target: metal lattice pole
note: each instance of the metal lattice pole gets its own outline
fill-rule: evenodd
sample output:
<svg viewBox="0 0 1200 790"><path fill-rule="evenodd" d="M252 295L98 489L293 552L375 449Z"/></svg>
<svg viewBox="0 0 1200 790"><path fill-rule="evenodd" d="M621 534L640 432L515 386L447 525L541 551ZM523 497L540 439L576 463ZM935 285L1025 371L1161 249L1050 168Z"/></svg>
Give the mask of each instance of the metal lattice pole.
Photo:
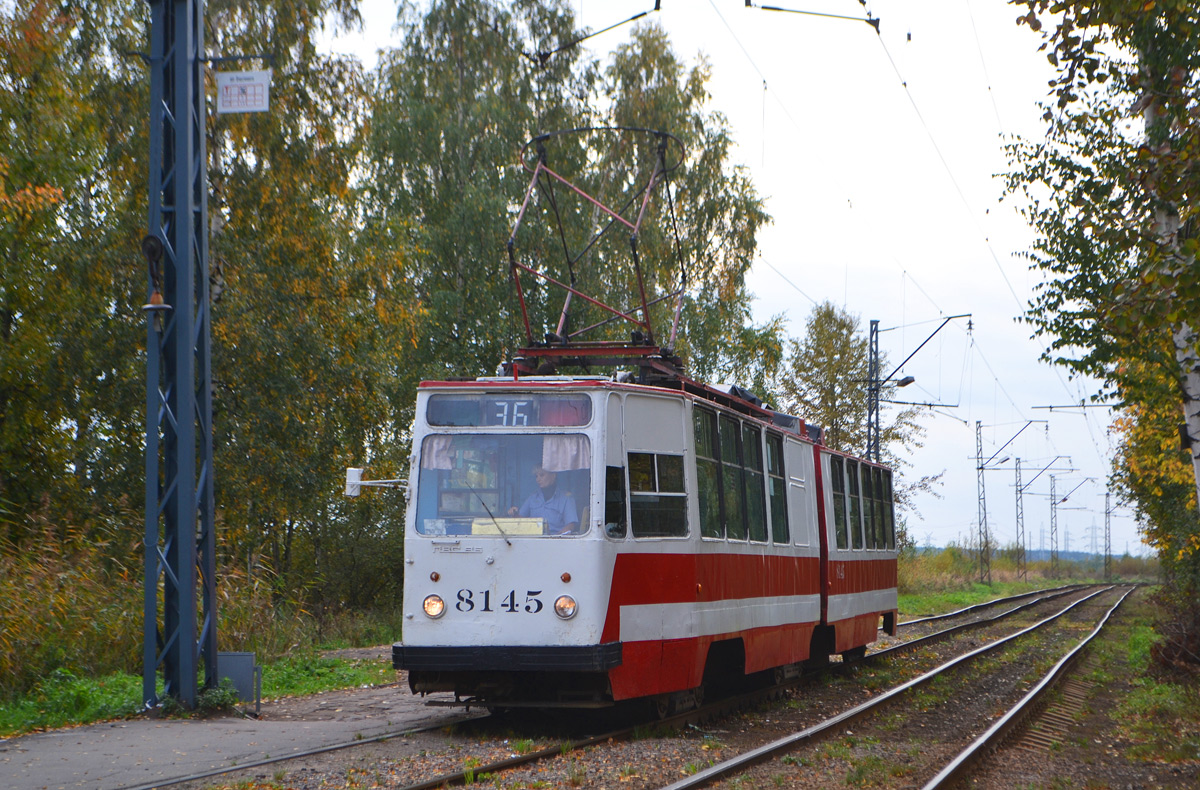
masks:
<svg viewBox="0 0 1200 790"><path fill-rule="evenodd" d="M1112 573L1111 530L1111 496L1110 492L1106 491L1105 496L1105 515L1104 538L1104 575L1106 580L1111 579Z"/></svg>
<svg viewBox="0 0 1200 790"><path fill-rule="evenodd" d="M879 320L871 320L869 330L868 385L867 445L866 454L868 459L880 464L880 392L881 388L879 364L878 333Z"/></svg>
<svg viewBox="0 0 1200 790"><path fill-rule="evenodd" d="M1056 479L1054 475L1050 475L1050 499L1051 503L1050 526L1050 557L1051 573L1052 577L1057 577L1059 566L1058 546L1057 523L1057 508L1058 502L1055 490L1055 485Z"/></svg>
<svg viewBox="0 0 1200 790"><path fill-rule="evenodd" d="M1023 580L1027 579L1026 546L1026 541L1023 506L1023 493L1021 475L1021 463L1018 456L1015 460L1016 522L1016 561L1018 577Z"/></svg>
<svg viewBox="0 0 1200 790"><path fill-rule="evenodd" d="M196 702L201 661L205 686L216 686L217 674L213 466L212 462L210 334L207 244L207 191L204 126L205 108L203 73L203 0L152 0L151 5L151 97L150 120L149 234L142 246L150 267L147 350L146 482L143 699L148 706L157 703L156 674L161 665L166 694L192 708Z"/></svg>
<svg viewBox="0 0 1200 790"><path fill-rule="evenodd" d="M981 421L977 421L976 425L977 443L978 497L979 519L979 548L980 578L981 583L990 583L990 543L987 519L984 466L982 455Z"/></svg>

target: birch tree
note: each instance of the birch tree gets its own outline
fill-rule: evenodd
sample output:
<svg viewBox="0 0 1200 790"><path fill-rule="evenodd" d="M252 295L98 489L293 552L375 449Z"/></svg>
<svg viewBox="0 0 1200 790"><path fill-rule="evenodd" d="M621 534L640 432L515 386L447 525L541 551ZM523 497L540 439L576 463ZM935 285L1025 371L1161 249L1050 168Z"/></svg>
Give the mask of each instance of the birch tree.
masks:
<svg viewBox="0 0 1200 790"><path fill-rule="evenodd" d="M1195 491L1200 492L1200 360L1196 319L1200 312L1200 268L1197 264L1196 199L1200 186L1200 8L1186 0L1151 3L1016 0L1023 12L1017 21L1040 33L1045 54L1059 72L1045 116L1050 126L1045 141L1016 143L1010 150L1015 167L1009 178L1009 188L1028 197L1027 217L1039 236L1030 257L1033 266L1049 276L1031 303L1030 321L1050 342L1045 358L1105 381L1105 394L1138 402L1148 377L1123 376L1122 360L1141 359L1172 367L1164 380L1179 401L1186 449L1190 452ZM1165 358L1155 337L1169 338L1170 358Z"/></svg>

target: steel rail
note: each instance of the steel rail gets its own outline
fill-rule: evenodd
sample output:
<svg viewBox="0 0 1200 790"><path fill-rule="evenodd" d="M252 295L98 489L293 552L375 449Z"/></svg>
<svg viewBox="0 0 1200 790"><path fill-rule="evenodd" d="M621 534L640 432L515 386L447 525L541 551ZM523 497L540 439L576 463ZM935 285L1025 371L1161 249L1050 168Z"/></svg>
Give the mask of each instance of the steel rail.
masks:
<svg viewBox="0 0 1200 790"><path fill-rule="evenodd" d="M1108 611L1090 634L1068 653L1015 705L984 733L958 755L921 789L936 790L956 784L993 749L998 746L1014 729L1020 726L1078 661L1082 653L1098 635L1111 617L1136 587L1131 587Z"/></svg>
<svg viewBox="0 0 1200 790"><path fill-rule="evenodd" d="M1046 593L1068 591L1087 586L1077 584L1054 588L1047 588L1028 592L1017 595L999 598L973 605L947 613L927 616L898 623L897 628L906 627L916 624L947 619L999 604Z"/></svg>
<svg viewBox="0 0 1200 790"><path fill-rule="evenodd" d="M1006 610L994 616L972 621L948 628L871 653L849 664L851 666L900 653L925 644L942 641L956 634L995 623L1010 616L1069 594L1077 588L1067 588L1054 593Z"/></svg>
<svg viewBox="0 0 1200 790"><path fill-rule="evenodd" d="M951 669L975 659L1053 622L1076 607L1114 588L1110 586L1077 600L1055 614L1019 631L957 657L922 675L906 682L853 708L810 727L702 770L691 776L666 786L663 790L689 790L703 786L802 745L875 711L909 691L933 680Z"/></svg>

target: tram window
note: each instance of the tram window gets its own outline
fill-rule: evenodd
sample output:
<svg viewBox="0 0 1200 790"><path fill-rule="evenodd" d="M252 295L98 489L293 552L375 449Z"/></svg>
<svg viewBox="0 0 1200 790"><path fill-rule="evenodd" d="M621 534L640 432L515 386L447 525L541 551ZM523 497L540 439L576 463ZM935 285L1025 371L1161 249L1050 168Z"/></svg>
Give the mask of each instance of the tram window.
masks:
<svg viewBox="0 0 1200 790"><path fill-rule="evenodd" d="M767 458L768 487L772 533L772 539L777 544L786 544L790 542L786 504L786 483L784 470L782 437L768 433L766 442Z"/></svg>
<svg viewBox="0 0 1200 790"><path fill-rule="evenodd" d="M846 519L845 486L843 459L834 455L830 460L830 472L837 548L845 550L849 548Z"/></svg>
<svg viewBox="0 0 1200 790"><path fill-rule="evenodd" d="M416 501L416 531L426 535L487 535L496 537L578 535L588 529L587 507L591 500L591 448L588 436L565 434L458 434L452 435L429 435L421 442ZM550 474L550 485L538 491L543 475Z"/></svg>
<svg viewBox="0 0 1200 790"><path fill-rule="evenodd" d="M885 505L883 496L882 481L882 469L872 467L871 471L873 499L874 503L873 508L874 513L873 520L876 538L876 548L881 550L886 549L888 543L884 518Z"/></svg>
<svg viewBox="0 0 1200 790"><path fill-rule="evenodd" d="M715 538L723 537L720 501L720 467L717 434L717 417L715 413L698 408L693 411L693 418L697 472L697 492L701 533L704 537Z"/></svg>
<svg viewBox="0 0 1200 790"><path fill-rule="evenodd" d="M746 540L744 481L744 474L742 465L740 425L738 421L723 415L720 419L720 430L719 434L722 470L723 511L726 537L731 540Z"/></svg>
<svg viewBox="0 0 1200 790"><path fill-rule="evenodd" d="M604 520L606 537L617 539L624 538L627 532L626 513L625 477L623 467L607 466L606 471L605 500Z"/></svg>
<svg viewBox="0 0 1200 790"><path fill-rule="evenodd" d="M863 546L862 524L860 514L860 488L858 470L859 472L858 462L851 460L847 461L848 524L854 549L861 550Z"/></svg>
<svg viewBox="0 0 1200 790"><path fill-rule="evenodd" d="M874 549L878 548L875 517L876 511L871 467L863 465L861 469L862 473L862 490L863 515L865 538L866 549Z"/></svg>
<svg viewBox="0 0 1200 790"><path fill-rule="evenodd" d="M683 483L683 457L678 455L629 452L631 527L635 538L658 537L684 537L687 533L686 507L687 501Z"/></svg>
<svg viewBox="0 0 1200 790"><path fill-rule="evenodd" d="M743 423L743 445L746 491L746 517L750 541L767 542L767 533L763 461L761 429L748 423Z"/></svg>
<svg viewBox="0 0 1200 790"><path fill-rule="evenodd" d="M892 474L890 470L884 470L882 474L883 488L882 486L884 520L887 536L888 548L894 550L896 546L895 541L894 514L894 503L892 491Z"/></svg>
<svg viewBox="0 0 1200 790"><path fill-rule="evenodd" d="M659 492L685 493L683 465L683 457L676 455L657 455L656 459L658 487Z"/></svg>
<svg viewBox="0 0 1200 790"><path fill-rule="evenodd" d="M654 455L649 453L638 453L630 452L629 457L629 486L631 492L652 492L656 491L654 460Z"/></svg>

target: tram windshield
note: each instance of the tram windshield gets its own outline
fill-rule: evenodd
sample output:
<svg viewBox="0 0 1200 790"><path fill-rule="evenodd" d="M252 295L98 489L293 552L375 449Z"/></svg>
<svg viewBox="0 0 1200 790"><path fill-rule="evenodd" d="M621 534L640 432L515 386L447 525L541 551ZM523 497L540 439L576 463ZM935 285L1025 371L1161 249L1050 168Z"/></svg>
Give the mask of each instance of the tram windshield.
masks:
<svg viewBox="0 0 1200 790"><path fill-rule="evenodd" d="M591 445L587 436L570 434L429 435L422 443L416 495L416 531L426 535L469 535L502 537L582 534L588 528L590 495Z"/></svg>

